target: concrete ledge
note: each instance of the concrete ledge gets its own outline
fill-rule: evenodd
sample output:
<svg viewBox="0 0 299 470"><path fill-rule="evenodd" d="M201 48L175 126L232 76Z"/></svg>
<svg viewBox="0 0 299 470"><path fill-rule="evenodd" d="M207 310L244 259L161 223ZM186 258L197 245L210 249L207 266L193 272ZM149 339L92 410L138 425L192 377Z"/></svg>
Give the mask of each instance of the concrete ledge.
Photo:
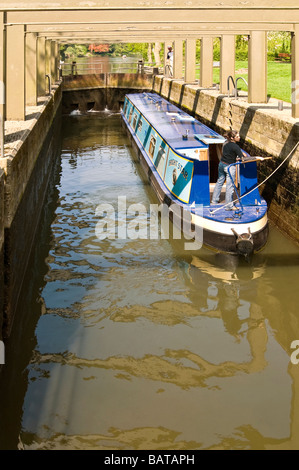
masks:
<svg viewBox="0 0 299 470"><path fill-rule="evenodd" d="M259 169L260 182L270 175L290 153L299 140L299 121L291 117L291 104L285 102L283 111L278 111L278 100L271 99L265 104L249 103L244 93L237 99L220 94L215 88L203 89L194 84L187 84L183 81L168 79L162 76L155 76L153 86L153 90L216 130L221 133L230 129L237 129L240 133L242 146L253 155L271 156L273 158L260 164ZM263 195L269 204L269 217L283 232L299 244L299 199L298 192L299 170L299 146L296 151L292 153L284 165L268 180L263 189Z"/></svg>
<svg viewBox="0 0 299 470"><path fill-rule="evenodd" d="M196 85L188 85L182 81L167 79L158 75L154 81L154 91L207 122L223 130L227 130L231 128L239 130L244 141L253 144L263 152L279 157L286 156L291 147L295 145L299 138L299 121L291 117L291 104L285 102L283 111L278 111L278 100L270 99L268 103L260 104L248 103L246 97L242 96L238 99L230 98L214 89L206 89L200 88ZM299 150L298 148L290 164L296 167L299 160Z"/></svg>
<svg viewBox="0 0 299 470"><path fill-rule="evenodd" d="M0 158L0 168L5 172L5 191L4 198L5 202L4 213L4 225L6 229L10 227L27 185L35 164L37 158L43 145L44 139L51 125L57 110L61 102L62 93L60 85L53 87L51 95L40 99L40 105L26 108L26 121L5 121L5 154L4 158Z"/></svg>

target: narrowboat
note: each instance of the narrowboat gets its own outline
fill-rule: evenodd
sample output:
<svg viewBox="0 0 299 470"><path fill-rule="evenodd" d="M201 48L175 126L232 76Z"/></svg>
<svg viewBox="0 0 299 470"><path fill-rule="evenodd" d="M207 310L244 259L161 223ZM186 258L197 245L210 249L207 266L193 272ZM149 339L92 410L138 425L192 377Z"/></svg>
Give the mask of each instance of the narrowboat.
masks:
<svg viewBox="0 0 299 470"><path fill-rule="evenodd" d="M199 227L202 231L202 241L204 245L219 252L239 254L247 256L262 249L266 243L268 235L267 202L259 194L257 175L257 163L260 157L252 157L247 153L244 161L237 163L236 179L234 182L236 211L228 211L224 202L225 184L222 191L222 198L217 205L211 203L213 192L218 175L218 166L225 138L157 94L144 92L126 95L121 113L123 125L127 132L160 202L172 208L178 208L191 219L192 231Z"/></svg>

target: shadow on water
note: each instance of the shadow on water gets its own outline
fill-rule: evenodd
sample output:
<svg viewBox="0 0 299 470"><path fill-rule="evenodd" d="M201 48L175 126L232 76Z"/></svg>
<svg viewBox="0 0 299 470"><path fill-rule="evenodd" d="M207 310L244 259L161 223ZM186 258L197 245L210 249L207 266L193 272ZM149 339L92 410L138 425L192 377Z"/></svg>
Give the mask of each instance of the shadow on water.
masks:
<svg viewBox="0 0 299 470"><path fill-rule="evenodd" d="M49 179L49 183L46 200L43 207L38 227L33 251L30 258L19 300L18 317L15 322L12 332L5 345L6 362L0 375L0 421L1 425L0 436L0 449L17 449L19 442L19 435L21 431L23 404L28 385L28 371L27 367L31 360L32 354L37 344L35 329L39 319L46 311L40 293L46 284L45 277L49 268L46 262L52 239L51 224L55 217L55 211L58 205L58 190L61 174L61 162L59 158L52 168L52 175Z"/></svg>

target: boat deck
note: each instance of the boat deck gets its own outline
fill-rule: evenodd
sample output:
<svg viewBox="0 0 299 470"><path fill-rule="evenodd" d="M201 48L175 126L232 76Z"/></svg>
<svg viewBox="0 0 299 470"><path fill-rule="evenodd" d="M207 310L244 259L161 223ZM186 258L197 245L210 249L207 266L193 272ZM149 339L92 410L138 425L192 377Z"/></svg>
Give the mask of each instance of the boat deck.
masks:
<svg viewBox="0 0 299 470"><path fill-rule="evenodd" d="M256 206L246 206L246 210L242 211L239 202L234 205L240 210L236 211L232 211L228 210L225 204L211 204L208 208L203 206L203 209L195 210L194 213L202 214L205 218L216 221L221 222L228 222L237 224L244 223L250 223L255 221L261 218L265 215L267 211L267 207L266 203Z"/></svg>
<svg viewBox="0 0 299 470"><path fill-rule="evenodd" d="M222 143L226 140L216 132L212 130L205 125L199 122L194 118L167 101L163 98L155 94L147 93L141 94L130 94L129 99L139 110L145 116L150 116L150 123L161 136L175 150L180 151L180 149L195 148L207 148L207 143ZM183 138L188 135L188 138Z"/></svg>

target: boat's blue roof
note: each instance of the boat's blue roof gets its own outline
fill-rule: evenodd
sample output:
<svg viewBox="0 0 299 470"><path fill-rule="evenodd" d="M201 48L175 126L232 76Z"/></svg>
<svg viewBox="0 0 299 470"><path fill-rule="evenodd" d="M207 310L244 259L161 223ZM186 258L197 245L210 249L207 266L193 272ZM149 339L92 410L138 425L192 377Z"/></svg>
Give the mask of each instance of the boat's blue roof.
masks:
<svg viewBox="0 0 299 470"><path fill-rule="evenodd" d="M191 148L206 148L209 146L194 135L214 139L218 138L224 140L222 136L186 113L160 96L154 93L138 93L134 94L128 94L127 97L150 123L161 136L175 150ZM183 135L185 135L188 130L188 140L183 140Z"/></svg>

